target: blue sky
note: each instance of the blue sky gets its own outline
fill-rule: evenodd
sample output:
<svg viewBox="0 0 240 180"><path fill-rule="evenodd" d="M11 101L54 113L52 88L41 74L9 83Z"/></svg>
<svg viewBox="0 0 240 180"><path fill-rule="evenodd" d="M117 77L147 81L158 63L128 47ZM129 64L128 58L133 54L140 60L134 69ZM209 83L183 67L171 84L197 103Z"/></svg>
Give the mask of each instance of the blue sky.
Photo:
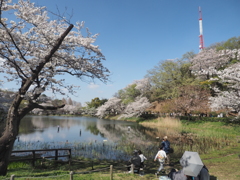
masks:
<svg viewBox="0 0 240 180"><path fill-rule="evenodd" d="M110 98L119 90L136 80L142 79L147 74L147 70L152 69L160 61L170 59L181 58L184 53L191 51L198 53L199 41L199 20L198 8L200 5L202 10L204 43L205 47L218 42L224 41L235 36L240 36L240 0L66 0L33 0L36 4L47 7L50 11L57 12L58 8L60 12L64 12L67 7L67 12L72 15L71 22L81 21L85 21L85 27L88 27L93 34L100 33L95 45L99 45L107 60L103 63L111 72L110 81L107 85L95 80L95 85L82 82L73 77L72 78L66 77L67 83L72 83L81 87L75 96L70 96L73 100L83 103L96 97L103 98Z"/></svg>

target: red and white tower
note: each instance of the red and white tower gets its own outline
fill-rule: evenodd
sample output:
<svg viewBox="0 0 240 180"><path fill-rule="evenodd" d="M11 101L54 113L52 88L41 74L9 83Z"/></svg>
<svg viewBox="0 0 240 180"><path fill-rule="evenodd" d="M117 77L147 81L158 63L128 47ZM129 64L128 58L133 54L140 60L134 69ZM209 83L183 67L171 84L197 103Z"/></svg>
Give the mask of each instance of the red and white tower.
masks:
<svg viewBox="0 0 240 180"><path fill-rule="evenodd" d="M200 8L199 6L199 29L200 33L199 38L200 42L199 47L200 51L204 48L203 33L202 18L201 6Z"/></svg>

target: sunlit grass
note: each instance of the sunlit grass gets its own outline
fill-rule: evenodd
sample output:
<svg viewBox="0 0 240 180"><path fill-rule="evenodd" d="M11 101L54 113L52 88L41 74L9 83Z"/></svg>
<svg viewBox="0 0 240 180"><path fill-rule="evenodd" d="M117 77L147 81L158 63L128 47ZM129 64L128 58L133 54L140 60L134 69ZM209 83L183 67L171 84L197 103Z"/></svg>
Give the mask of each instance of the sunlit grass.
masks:
<svg viewBox="0 0 240 180"><path fill-rule="evenodd" d="M196 121L198 122L181 121L178 119L168 117L164 118L159 118L153 121L140 123L144 126L158 129L157 130L158 134L157 139L158 137L160 142L163 136L167 135L171 143L171 146L174 148L176 156L180 156L185 151L195 151L201 154L205 154L214 151L219 150L227 146L233 146L236 142L236 136L240 128L235 127L231 126L228 126L221 122L206 122Z"/></svg>
<svg viewBox="0 0 240 180"><path fill-rule="evenodd" d="M167 117L165 118L159 118L153 121L143 122L141 124L148 127L157 127L169 129L180 130L182 128L182 124L180 120L176 118Z"/></svg>
<svg viewBox="0 0 240 180"><path fill-rule="evenodd" d="M180 120L175 118L167 117L165 118L158 118L152 121L142 122L141 125L155 129L154 134L151 131L146 133L150 134L148 135L154 136L155 134L156 140L161 141L163 137L167 135L170 139L171 141L173 137L175 137L181 132L182 128L182 124Z"/></svg>

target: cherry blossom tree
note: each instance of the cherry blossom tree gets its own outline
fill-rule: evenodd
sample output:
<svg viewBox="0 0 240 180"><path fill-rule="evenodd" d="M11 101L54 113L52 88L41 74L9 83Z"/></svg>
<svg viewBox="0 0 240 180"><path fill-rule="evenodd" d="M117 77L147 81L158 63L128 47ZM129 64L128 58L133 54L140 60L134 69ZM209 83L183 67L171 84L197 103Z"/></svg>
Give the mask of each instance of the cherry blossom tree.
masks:
<svg viewBox="0 0 240 180"><path fill-rule="evenodd" d="M203 78L204 79L208 79L212 77L217 75L217 71L221 69L223 69L230 65L230 64L235 63L236 60L240 60L240 49L234 49L230 50L230 49L219 50L219 51L213 48L209 48L211 49L207 49L200 52L191 59L192 67L191 65L191 70L197 75Z"/></svg>
<svg viewBox="0 0 240 180"><path fill-rule="evenodd" d="M218 50L211 48L202 51L198 54L191 60L192 64L192 68L193 72L205 80L205 83L209 84L213 92L213 96L209 98L210 106L211 109L217 111L215 110L227 109L230 111L235 111L239 113L240 111L240 106L239 102L240 98L239 94L240 88L239 84L240 70L239 71L240 65L240 49L226 49Z"/></svg>
<svg viewBox="0 0 240 180"><path fill-rule="evenodd" d="M114 98L111 98L101 106L97 108L97 112L96 115L97 116L101 118L105 117L106 115L113 114L118 114L122 113L123 109L124 109L124 105L122 104L122 100L116 97L112 97Z"/></svg>
<svg viewBox="0 0 240 180"><path fill-rule="evenodd" d="M221 90L217 87L213 87L214 93L215 91L215 96L211 97L210 100L211 106L210 106L213 110L228 109L230 110L228 111L234 111L238 113L239 116L240 108L240 62L232 65L224 69L217 72L218 77L214 78L212 78L208 81L219 81L224 84L225 84L227 88L225 90Z"/></svg>
<svg viewBox="0 0 240 180"><path fill-rule="evenodd" d="M75 115L79 113L81 109L81 106L79 105L74 105L64 104L66 105L62 108L58 110L51 111L49 112L43 109L36 108L31 111L31 113L39 115L48 114L68 114ZM48 106L50 105L50 101L49 103L45 102L47 103L42 103L39 105L44 106Z"/></svg>
<svg viewBox="0 0 240 180"><path fill-rule="evenodd" d="M121 118L137 117L141 115L150 105L148 98L148 95L150 91L151 87L150 82L147 77L143 79L139 80L132 81L134 82L128 85L123 89L119 90L117 94L113 98L109 99L106 103L98 108L97 111L96 115L101 118L109 114L121 114L120 117Z"/></svg>
<svg viewBox="0 0 240 180"><path fill-rule="evenodd" d="M135 101L128 104L125 109L121 115L118 119L124 118L137 117L141 116L145 111L145 110L151 106L151 104L146 97L143 97L140 96L136 97Z"/></svg>
<svg viewBox="0 0 240 180"><path fill-rule="evenodd" d="M108 81L109 70L103 66L102 62L105 58L98 46L94 45L97 35L92 35L88 30L86 38L81 34L84 23L76 23L76 25L71 24L64 18L57 16L55 20L51 20L45 7L38 7L29 1L19 0L16 4L11 2L11 0L0 0L0 56L1 60L0 73L8 74L3 77L8 81L16 81L19 86L19 90L16 93L7 113L6 121L4 121L4 130L0 135L0 175L6 175L11 152L14 142L19 131L19 125L23 117L29 112L35 108L46 109L51 110L63 107L65 105L55 106L43 106L38 103L38 99L45 90L50 90L54 93L64 94L66 90L73 95L75 86L65 83L65 79L56 79L57 76L66 74L74 76L84 81L98 79L104 82ZM20 105L23 100L27 100L28 104L23 109L19 109ZM11 21L7 18L9 14L16 16Z"/></svg>

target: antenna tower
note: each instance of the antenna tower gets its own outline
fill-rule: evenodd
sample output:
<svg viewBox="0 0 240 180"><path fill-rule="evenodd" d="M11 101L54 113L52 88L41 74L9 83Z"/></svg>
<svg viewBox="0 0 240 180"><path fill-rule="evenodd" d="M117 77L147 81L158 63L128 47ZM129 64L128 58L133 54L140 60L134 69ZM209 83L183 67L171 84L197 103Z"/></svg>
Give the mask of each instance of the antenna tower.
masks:
<svg viewBox="0 0 240 180"><path fill-rule="evenodd" d="M200 42L199 46L200 52L203 48L204 49L203 34L202 18L202 16L201 8L199 5L199 29L200 33L199 38Z"/></svg>

